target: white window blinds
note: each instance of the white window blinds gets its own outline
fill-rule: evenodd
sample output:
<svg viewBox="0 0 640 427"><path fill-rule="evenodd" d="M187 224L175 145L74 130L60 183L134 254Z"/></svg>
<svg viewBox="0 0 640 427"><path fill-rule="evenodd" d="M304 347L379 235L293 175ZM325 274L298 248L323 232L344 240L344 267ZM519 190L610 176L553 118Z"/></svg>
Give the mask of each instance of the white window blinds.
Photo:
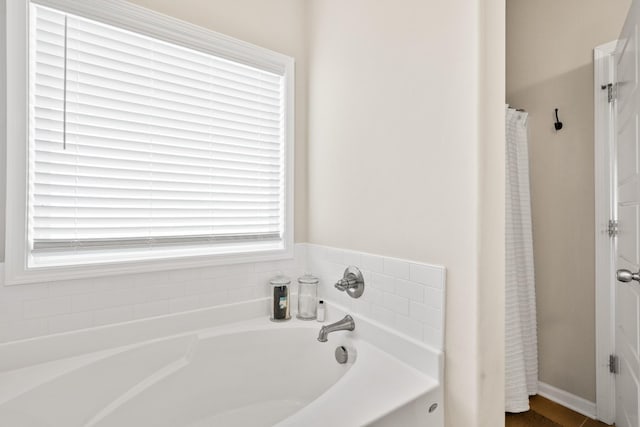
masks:
<svg viewBox="0 0 640 427"><path fill-rule="evenodd" d="M221 245L232 242L279 242L283 239L285 202L284 143L285 87L284 76L32 3L30 10L30 69L29 240L33 251L74 251L109 248L190 245Z"/></svg>

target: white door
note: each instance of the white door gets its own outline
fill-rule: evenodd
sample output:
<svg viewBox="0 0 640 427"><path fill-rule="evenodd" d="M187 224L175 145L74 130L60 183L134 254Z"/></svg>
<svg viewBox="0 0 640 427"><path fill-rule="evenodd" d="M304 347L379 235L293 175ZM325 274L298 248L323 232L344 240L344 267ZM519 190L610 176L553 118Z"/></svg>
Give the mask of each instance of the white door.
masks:
<svg viewBox="0 0 640 427"><path fill-rule="evenodd" d="M616 156L616 197L615 208L619 225L619 233L616 240L615 259L617 274L615 289L615 337L618 374L615 379L616 409L616 427L640 427L639 405L640 389L640 326L640 274L632 274L640 272L640 169L640 157L638 135L639 130L640 94L638 87L638 30L640 1L634 0L617 46L615 55L617 88L616 111L616 140L615 144Z"/></svg>

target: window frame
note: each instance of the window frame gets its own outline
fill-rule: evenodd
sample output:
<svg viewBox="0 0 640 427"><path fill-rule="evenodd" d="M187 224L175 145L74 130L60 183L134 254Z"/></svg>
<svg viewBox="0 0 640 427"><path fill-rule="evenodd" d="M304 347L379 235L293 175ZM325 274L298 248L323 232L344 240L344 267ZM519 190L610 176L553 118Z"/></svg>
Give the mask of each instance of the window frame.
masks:
<svg viewBox="0 0 640 427"><path fill-rule="evenodd" d="M6 0L6 7L6 54L7 104L6 117L7 158L6 179L5 284L10 285L58 280L228 264L269 261L293 258L294 246L293 232L294 228L293 198L294 192L294 71L295 63L293 58L177 19L122 0L27 0ZM284 220L283 249L264 251L162 258L54 267L28 267L28 220L29 98L29 6L30 2L54 8L172 43L198 50L251 66L283 74L285 81L284 155Z"/></svg>

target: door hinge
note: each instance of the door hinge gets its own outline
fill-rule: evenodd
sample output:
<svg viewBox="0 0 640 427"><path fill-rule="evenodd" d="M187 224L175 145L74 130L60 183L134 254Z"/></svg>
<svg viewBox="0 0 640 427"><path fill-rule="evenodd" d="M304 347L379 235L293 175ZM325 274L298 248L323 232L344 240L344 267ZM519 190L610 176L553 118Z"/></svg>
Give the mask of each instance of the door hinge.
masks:
<svg viewBox="0 0 640 427"><path fill-rule="evenodd" d="M611 103L617 99L618 85L617 83L610 83L607 85L608 97L608 102Z"/></svg>
<svg viewBox="0 0 640 427"><path fill-rule="evenodd" d="M608 234L610 237L614 237L618 235L619 229L619 224L617 220L609 220L607 230Z"/></svg>
<svg viewBox="0 0 640 427"><path fill-rule="evenodd" d="M619 372L619 361L618 356L614 355L610 355L609 358L609 372L613 374L618 374Z"/></svg>

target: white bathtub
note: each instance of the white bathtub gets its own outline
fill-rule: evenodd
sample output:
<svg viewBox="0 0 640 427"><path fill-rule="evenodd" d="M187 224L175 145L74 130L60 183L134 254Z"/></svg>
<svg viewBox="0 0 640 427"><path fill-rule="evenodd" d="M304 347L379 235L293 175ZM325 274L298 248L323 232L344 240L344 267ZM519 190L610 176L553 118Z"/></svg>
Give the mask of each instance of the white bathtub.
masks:
<svg viewBox="0 0 640 427"><path fill-rule="evenodd" d="M295 320L278 324L269 322L264 313L266 305L264 301L245 303L0 345L0 426L22 427L127 426L143 427L214 426L333 426L442 426L441 355L363 319L355 318L357 331L332 333L325 344L315 340L321 324ZM338 345L346 346L351 356L343 366L335 361L334 351ZM343 314L334 310L332 321ZM430 414L429 407L435 404L439 406Z"/></svg>

